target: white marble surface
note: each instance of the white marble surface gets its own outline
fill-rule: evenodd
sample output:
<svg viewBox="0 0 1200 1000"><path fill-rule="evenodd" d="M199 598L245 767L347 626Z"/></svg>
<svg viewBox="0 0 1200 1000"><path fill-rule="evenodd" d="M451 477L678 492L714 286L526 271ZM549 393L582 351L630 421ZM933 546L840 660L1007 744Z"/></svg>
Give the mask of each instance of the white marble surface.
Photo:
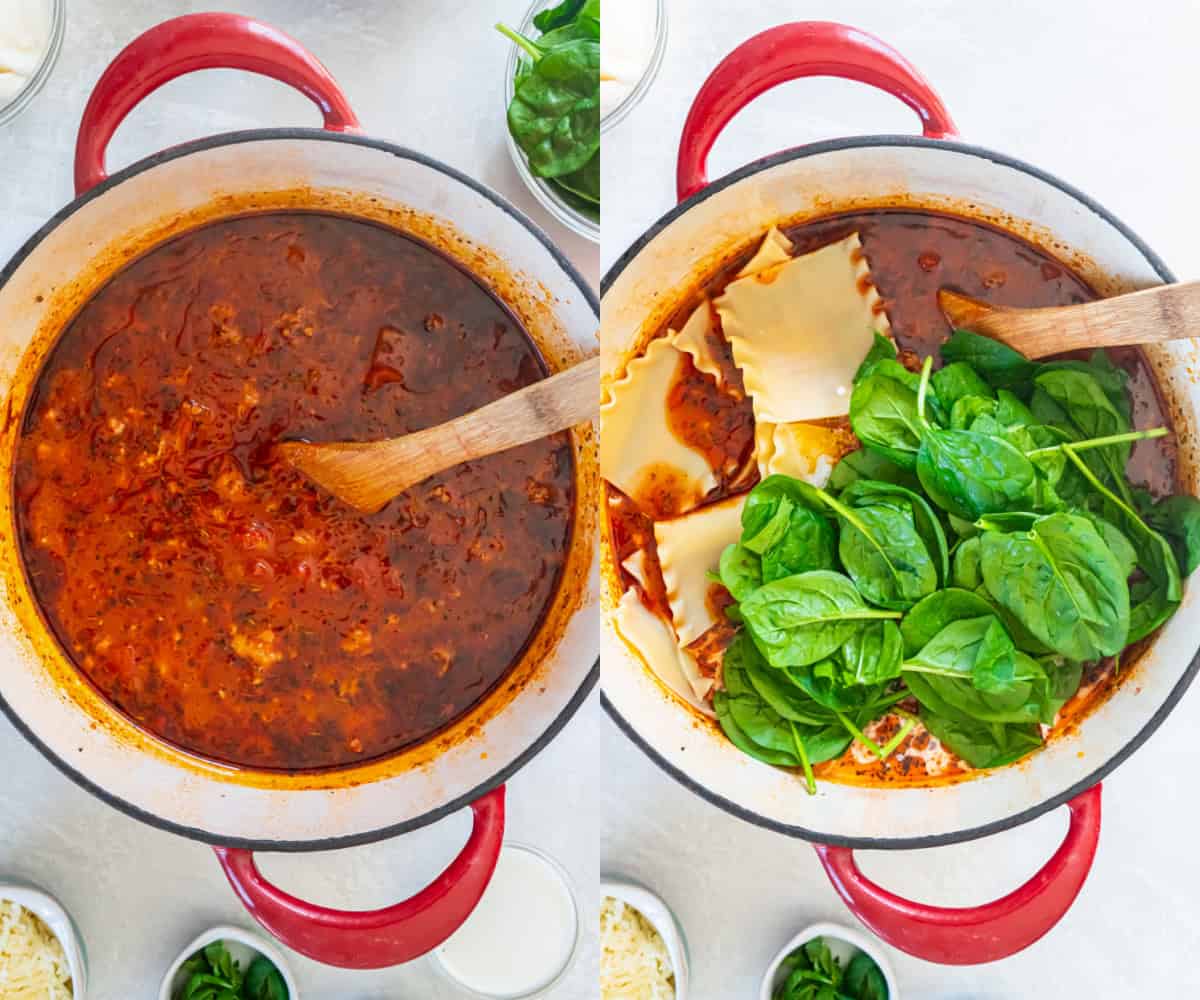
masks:
<svg viewBox="0 0 1200 1000"><path fill-rule="evenodd" d="M671 42L659 80L625 124L605 137L604 267L673 204L675 146L691 99L712 66L739 41L775 23L802 18L840 20L879 34L914 62L938 89L966 139L1028 160L1075 183L1111 209L1154 247L1182 279L1200 277L1193 201L1200 135L1190 124L1200 73L1194 50L1200 7L1189 0L1146 0L1135 5L1115 0L1011 0L1003 4L938 0L760 0L753 4L671 0ZM1122 1000L1135 996L1191 996L1197 993L1195 902L1200 876L1192 832L1200 816L1192 786L1200 759L1200 690L1193 690L1151 741L1106 782L1104 828L1095 867L1074 908L1049 936L1019 956L982 968L940 968L890 950L904 996L924 1000L1001 1000L1045 994L1081 1000ZM853 921L824 878L811 848L734 819L675 784L610 725L605 738L605 759L613 780L605 785L602 865L655 887L675 907L691 944L694 1000L756 996L758 977L775 951L798 929L816 920ZM719 140L709 167L711 178L787 146L840 135L917 131L913 114L890 98L849 82L810 80L787 85L759 99ZM866 873L899 893L942 905L968 905L1000 896L1031 875L1052 852L1067 825L1061 812L988 840L932 851L860 856Z"/></svg>
<svg viewBox="0 0 1200 1000"><path fill-rule="evenodd" d="M75 131L90 88L113 55L143 29L181 12L226 7L261 18L296 36L324 61L341 84L367 132L424 151L474 176L510 198L550 232L590 280L598 280L598 249L557 227L525 190L506 153L501 85L507 48L491 26L498 19L518 20L527 0L490 0L451 5L437 0L303 0L242 0L230 5L159 0L68 0L69 16L62 59L47 88L24 114L0 132L0 261L7 261L26 238L72 197L71 168ZM93 1000L124 1000L153 996L166 963L199 931L218 922L255 926L237 903L207 848L152 829L120 815L68 782L0 717L0 755L6 778L0 785L0 876L14 874L38 882L60 898L80 923L90 953ZM596 908L597 855L594 750L604 729L594 697L557 740L509 784L509 838L538 846L565 863L579 887L588 931ZM272 81L217 70L172 82L133 113L114 141L109 163L116 167L180 141L231 129L320 122L310 102ZM288 890L334 907L365 908L389 904L423 886L465 842L470 819L463 814L397 840L333 854L263 857L263 870ZM305 1000L451 1000L464 995L444 982L428 960L381 972L348 972L326 968L296 956L293 963ZM580 1000L595 995L596 955L593 932L574 971L553 997Z"/></svg>

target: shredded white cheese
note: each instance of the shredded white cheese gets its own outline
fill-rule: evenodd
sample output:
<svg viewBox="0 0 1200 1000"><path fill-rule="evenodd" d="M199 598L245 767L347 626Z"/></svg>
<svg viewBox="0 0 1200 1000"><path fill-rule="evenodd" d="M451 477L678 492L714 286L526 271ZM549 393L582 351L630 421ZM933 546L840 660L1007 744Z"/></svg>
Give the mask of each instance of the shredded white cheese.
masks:
<svg viewBox="0 0 1200 1000"><path fill-rule="evenodd" d="M0 899L0 996L7 1000L72 1000L73 993L69 966L60 942L38 917L16 903Z"/></svg>
<svg viewBox="0 0 1200 1000"><path fill-rule="evenodd" d="M604 897L600 913L601 963L601 1000L672 1000L676 997L672 962L660 935L638 910L612 897Z"/></svg>

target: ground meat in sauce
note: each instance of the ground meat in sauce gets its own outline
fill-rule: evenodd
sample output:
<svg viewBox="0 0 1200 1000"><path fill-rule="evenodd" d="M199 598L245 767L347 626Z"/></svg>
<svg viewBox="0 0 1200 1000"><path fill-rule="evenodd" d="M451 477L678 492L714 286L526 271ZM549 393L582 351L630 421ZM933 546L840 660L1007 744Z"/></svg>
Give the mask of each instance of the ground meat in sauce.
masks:
<svg viewBox="0 0 1200 1000"><path fill-rule="evenodd" d="M14 477L24 567L39 604L68 654L101 693L142 727L196 754L251 768L306 769L357 764L429 737L477 703L519 658L556 593L569 539L574 483L571 447L564 434L449 470L409 490L376 515L364 516L318 491L272 456L280 439L372 439L408 433L460 415L544 376L546 368L535 346L509 311L472 277L426 245L377 225L318 213L271 213L215 223L178 237L126 267L80 311L48 358L25 418Z"/></svg>
<svg viewBox="0 0 1200 1000"><path fill-rule="evenodd" d="M1095 292L1069 268L1019 238L989 225L938 213L896 209L844 214L785 230L798 256L858 232L905 365L916 371L923 357L934 353L951 331L935 299L942 286L1000 305L1035 307L1075 304L1096 299ZM672 430L685 442L705 452L720 481L705 503L744 491L758 480L753 461L753 414L714 315L714 354L721 359L726 388L719 389L715 379L686 365L670 396ZM623 587L635 586L648 608L670 619L654 544L653 519L617 491L608 486L609 536L620 563L641 547L645 552L645 588L626 572L621 577ZM922 755L935 741L920 729L886 763L853 761L851 753L815 768L823 778L871 784L930 780ZM1172 424L1146 359L1137 348L1118 348L1109 354L1129 375L1135 428ZM1178 492L1175 443L1171 437L1136 443L1128 470L1131 480L1158 495ZM1090 667L1084 691L1063 708L1057 729L1068 728L1106 697L1118 681L1111 660ZM720 658L733 633L729 626L721 623L689 646L705 676L719 674ZM703 296L715 298L758 247L756 243L680 308L663 327L679 328ZM1133 663L1144 644L1125 651L1123 665ZM884 720L881 735L884 742L894 733L894 720ZM964 770L952 764L943 780Z"/></svg>

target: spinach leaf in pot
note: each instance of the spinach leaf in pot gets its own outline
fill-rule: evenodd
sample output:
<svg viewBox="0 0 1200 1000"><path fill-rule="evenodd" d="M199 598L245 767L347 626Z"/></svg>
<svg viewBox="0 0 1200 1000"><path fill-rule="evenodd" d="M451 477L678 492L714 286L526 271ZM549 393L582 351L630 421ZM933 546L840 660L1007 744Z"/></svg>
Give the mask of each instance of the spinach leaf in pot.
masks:
<svg viewBox="0 0 1200 1000"><path fill-rule="evenodd" d="M1040 372L1035 379L1036 386L1061 408L1069 425L1084 439L1123 435L1131 429L1128 417L1117 409L1091 372L1072 368L1055 368ZM1125 477L1125 469L1130 456L1131 443L1123 441L1089 453L1089 462L1127 502L1131 499Z"/></svg>
<svg viewBox="0 0 1200 1000"><path fill-rule="evenodd" d="M1185 576L1190 575L1200 563L1200 500L1190 495L1177 495L1166 498L1143 509L1142 514L1148 525L1166 537L1174 550L1181 573Z"/></svg>
<svg viewBox="0 0 1200 1000"><path fill-rule="evenodd" d="M900 466L891 460L869 448L865 447L849 453L839 460L831 473L828 488L835 492L843 491L860 479L887 482L915 491L920 489L920 484L913 472Z"/></svg>
<svg viewBox="0 0 1200 1000"><path fill-rule="evenodd" d="M900 618L899 613L869 608L851 581L843 575L830 571L811 571L768 583L752 593L740 603L740 609L747 631L768 662L774 667L799 666L814 663L831 655L845 643L857 629L874 620Z"/></svg>
<svg viewBox="0 0 1200 1000"><path fill-rule="evenodd" d="M1018 392L1028 387L1039 367L1013 349L991 338L964 330L956 330L940 349L942 359L947 363L962 362L968 364L994 388L1011 390Z"/></svg>
<svg viewBox="0 0 1200 1000"><path fill-rule="evenodd" d="M824 500L837 515L840 526L838 553L842 563L861 594L870 603L894 610L905 610L937 588L945 547L944 534L941 538L941 550L935 558L918 531L912 501L904 492L886 493L864 480L854 485L837 500L826 494Z"/></svg>
<svg viewBox="0 0 1200 1000"><path fill-rule="evenodd" d="M1137 551L1138 567L1146 575L1146 581L1139 581L1130 591L1130 617L1126 643L1133 643L1149 635L1173 615L1182 599L1182 582L1176 557L1166 538L1147 524L1132 506L1105 486L1084 460L1075 453L1072 446L1066 446L1062 451L1094 491L1101 504L1106 519L1122 530Z"/></svg>
<svg viewBox="0 0 1200 1000"><path fill-rule="evenodd" d="M742 514L742 546L760 556L763 582L767 583L800 573L821 569L834 569L836 564L834 531L821 491L803 482L784 475L773 475L759 483L748 495Z"/></svg>
<svg viewBox="0 0 1200 1000"><path fill-rule="evenodd" d="M931 383L941 403L953 413L953 409L960 400L967 397L994 399L996 395L991 388L969 364L960 361L948 364L932 374Z"/></svg>
<svg viewBox="0 0 1200 1000"><path fill-rule="evenodd" d="M959 713L947 715L938 713L923 706L920 715L922 722L932 735L951 751L973 767L983 769L999 768L1020 760L1043 745L1037 725L1016 726L984 723Z"/></svg>
<svg viewBox="0 0 1200 1000"><path fill-rule="evenodd" d="M858 438L868 447L905 469L914 470L924 425L917 412L919 378L896 361L882 360L870 367L866 376L854 384L849 410L851 426Z"/></svg>
<svg viewBox="0 0 1200 1000"><path fill-rule="evenodd" d="M1032 496L1037 475L1032 464L1016 447L1001 438L974 431L937 428L926 420L925 411L933 360L926 358L919 381L917 399L917 418L922 428L916 463L916 471L924 490L937 505L952 515L974 521L984 514L1018 508Z"/></svg>
<svg viewBox="0 0 1200 1000"><path fill-rule="evenodd" d="M987 591L1050 649L1072 660L1089 661L1117 653L1125 647L1130 625L1129 594L1120 564L1089 520L1076 515L1061 513L1039 518L1028 531L1010 533L987 531L981 537L981 567Z"/></svg>
<svg viewBox="0 0 1200 1000"><path fill-rule="evenodd" d="M761 559L759 555L739 543L732 543L722 552L719 563L718 580L729 591L736 601L740 601L763 584Z"/></svg>

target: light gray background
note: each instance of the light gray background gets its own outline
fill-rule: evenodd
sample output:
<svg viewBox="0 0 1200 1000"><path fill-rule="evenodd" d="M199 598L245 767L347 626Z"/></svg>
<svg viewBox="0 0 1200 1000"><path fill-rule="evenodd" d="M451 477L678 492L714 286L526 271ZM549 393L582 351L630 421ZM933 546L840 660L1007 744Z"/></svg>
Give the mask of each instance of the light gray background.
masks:
<svg viewBox="0 0 1200 1000"><path fill-rule="evenodd" d="M1200 277L1195 198L1200 136L1193 124L1200 69L1194 52L1200 9L1192 0L1011 0L1003 4L941 0L763 0L754 3L671 0L671 36L663 71L642 106L604 141L604 268L673 204L676 143L690 102L709 70L740 41L773 24L802 18L844 21L877 34L908 57L937 88L966 139L1028 160L1080 186L1134 228L1183 279ZM1096 1000L1200 993L1195 901L1200 880L1195 844L1200 690L1194 690L1154 738L1106 782L1104 828L1094 870L1072 911L1048 937L1017 957L983 968L944 969L891 952L904 996L924 1000L993 1000L1041 995ZM611 779L605 786L602 865L655 887L678 912L692 948L695 1000L755 998L762 968L791 935L815 920L854 921L831 890L810 847L733 819L674 783L610 725L604 752ZM852 82L811 80L791 83L759 99L734 122L716 145L708 176L715 178L750 160L803 142L854 134L918 131L915 117L901 103ZM897 892L939 905L971 905L1005 894L1033 873L1052 853L1067 825L1062 811L995 838L939 850L859 856L866 873Z"/></svg>
<svg viewBox="0 0 1200 1000"><path fill-rule="evenodd" d="M527 193L505 150L502 82L508 44L491 29L496 19L520 20L528 0L446 3L439 0L239 0L235 3L188 3L169 0L68 0L69 18L62 58L46 89L23 115L0 131L0 265L72 195L72 158L76 128L90 89L110 59L139 32L166 18L195 10L230 8L266 20L299 38L328 66L347 94L367 133L418 149L443 160L500 191L547 229L591 282L598 279L598 249L558 227ZM12 874L36 881L60 898L81 925L91 958L91 999L141 1000L155 995L165 966L196 933L220 921L255 926L233 897L209 849L136 823L95 800L60 775L0 717L0 881ZM579 964L554 997L579 1000L596 995L597 807L593 794L597 745L604 729L594 697L554 743L510 783L508 836L540 847L564 863L581 890L587 940ZM310 102L273 81L217 70L172 82L133 113L115 138L108 161L113 168L187 139L240 128L320 124ZM262 857L265 873L292 892L333 907L367 908L389 904L422 887L462 847L470 825L467 814L390 842L331 854ZM305 998L316 1000L450 1000L464 995L443 982L428 960L374 974L329 969L295 956L293 966Z"/></svg>

